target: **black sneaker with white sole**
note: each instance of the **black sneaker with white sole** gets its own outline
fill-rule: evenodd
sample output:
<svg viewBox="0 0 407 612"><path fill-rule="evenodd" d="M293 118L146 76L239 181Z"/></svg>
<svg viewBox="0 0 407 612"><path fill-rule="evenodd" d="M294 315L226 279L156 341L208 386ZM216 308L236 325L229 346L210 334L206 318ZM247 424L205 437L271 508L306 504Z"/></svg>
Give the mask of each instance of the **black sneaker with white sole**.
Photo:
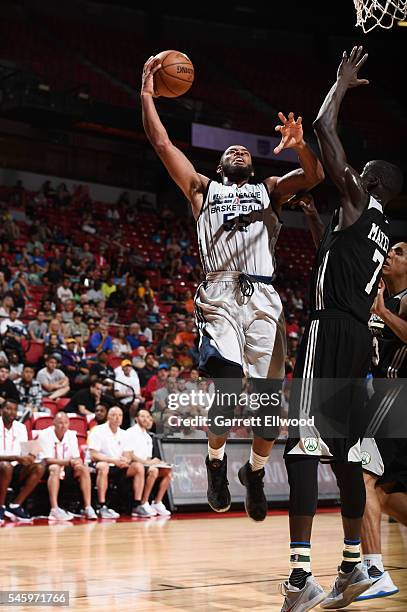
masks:
<svg viewBox="0 0 407 612"><path fill-rule="evenodd" d="M210 461L208 455L205 462L207 470L208 485L207 494L208 503L213 510L217 512L225 512L230 509L231 501L231 496L228 488L227 469L227 457L225 453L223 460L221 461L217 459Z"/></svg>
<svg viewBox="0 0 407 612"><path fill-rule="evenodd" d="M254 471L252 471L249 461L240 468L238 474L238 478L242 485L246 487L246 491L245 506L246 512L250 518L257 522L262 521L266 518L268 509L267 500L264 493L264 484L263 480L265 473L264 468Z"/></svg>
<svg viewBox="0 0 407 612"><path fill-rule="evenodd" d="M5 516L14 522L23 522L28 523L34 521L30 516L24 509L20 504L19 506L13 507L7 506L5 512Z"/></svg>

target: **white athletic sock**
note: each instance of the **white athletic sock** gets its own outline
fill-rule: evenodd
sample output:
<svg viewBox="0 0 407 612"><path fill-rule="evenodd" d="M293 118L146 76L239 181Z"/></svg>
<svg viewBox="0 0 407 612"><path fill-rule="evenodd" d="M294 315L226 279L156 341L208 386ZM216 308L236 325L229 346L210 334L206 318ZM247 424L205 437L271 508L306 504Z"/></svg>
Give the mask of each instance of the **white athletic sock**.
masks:
<svg viewBox="0 0 407 612"><path fill-rule="evenodd" d="M215 459L222 461L224 457L226 445L226 441L219 449L214 449L210 447L209 442L208 443L208 452L209 460L211 461Z"/></svg>
<svg viewBox="0 0 407 612"><path fill-rule="evenodd" d="M251 448L249 461L252 471L257 471L263 468L267 463L269 458L268 454L267 456L261 456L254 452L252 448Z"/></svg>
<svg viewBox="0 0 407 612"><path fill-rule="evenodd" d="M373 566L377 567L380 571L385 572L382 560L382 554L366 554L368 555L363 555L363 564L368 568Z"/></svg>

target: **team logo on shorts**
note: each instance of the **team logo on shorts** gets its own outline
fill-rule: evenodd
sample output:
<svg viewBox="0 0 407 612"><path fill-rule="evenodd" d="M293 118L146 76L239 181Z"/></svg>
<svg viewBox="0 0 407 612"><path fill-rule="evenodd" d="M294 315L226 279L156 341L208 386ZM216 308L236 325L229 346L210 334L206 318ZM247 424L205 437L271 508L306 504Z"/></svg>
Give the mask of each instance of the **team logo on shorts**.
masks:
<svg viewBox="0 0 407 612"><path fill-rule="evenodd" d="M367 451L363 451L361 454L362 464L363 466L368 465L371 461L371 456Z"/></svg>
<svg viewBox="0 0 407 612"><path fill-rule="evenodd" d="M305 449L309 452L315 452L318 448L318 440L315 438L305 438L304 441L304 445Z"/></svg>

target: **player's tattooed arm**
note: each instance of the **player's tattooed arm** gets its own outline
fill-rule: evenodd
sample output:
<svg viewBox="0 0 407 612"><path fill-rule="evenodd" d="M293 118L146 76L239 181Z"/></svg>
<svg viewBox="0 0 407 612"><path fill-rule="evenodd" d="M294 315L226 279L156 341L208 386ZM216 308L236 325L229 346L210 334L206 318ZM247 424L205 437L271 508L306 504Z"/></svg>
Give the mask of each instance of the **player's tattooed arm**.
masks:
<svg viewBox="0 0 407 612"><path fill-rule="evenodd" d="M172 143L156 109L153 98L155 97L153 79L154 73L162 66L153 55L145 64L143 70L141 92L141 98L143 125L147 137L166 168L170 176L182 191L191 204L194 217L198 218L203 202L203 195L210 180L206 176L199 174L184 153Z"/></svg>
<svg viewBox="0 0 407 612"><path fill-rule="evenodd" d="M328 93L313 124L316 135L318 140L325 169L341 193L341 203L343 211L343 218L342 227L347 227L356 221L367 204L368 196L361 183L360 176L349 164L341 142L337 133L337 127L338 113L347 89L367 84L367 79L358 79L358 72L367 60L368 55L363 53L363 47L353 47L349 59L345 51L337 72L337 80Z"/></svg>
<svg viewBox="0 0 407 612"><path fill-rule="evenodd" d="M401 301L398 315L393 313L385 306L383 294L385 289L385 285L382 279L378 288L378 292L371 309L371 313L378 315L384 322L403 342L407 344L407 296L404 296Z"/></svg>

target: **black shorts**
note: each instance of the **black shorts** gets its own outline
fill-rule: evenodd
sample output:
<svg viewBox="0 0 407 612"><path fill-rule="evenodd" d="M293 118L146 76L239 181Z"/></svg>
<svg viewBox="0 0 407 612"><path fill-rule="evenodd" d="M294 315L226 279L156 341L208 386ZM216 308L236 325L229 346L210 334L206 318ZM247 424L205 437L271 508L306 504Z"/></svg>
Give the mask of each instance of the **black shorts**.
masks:
<svg viewBox="0 0 407 612"><path fill-rule="evenodd" d="M13 490L19 487L23 483L25 478L24 475L24 471L25 467L21 464L16 464L18 465L13 466L13 470L12 477L10 484L10 486Z"/></svg>
<svg viewBox="0 0 407 612"><path fill-rule="evenodd" d="M314 418L315 427L294 430L290 430L285 453L318 456L321 460L334 461L360 461L359 442L364 433L367 422L365 409L367 399L366 378L371 363L372 347L371 335L368 327L346 313L324 311L308 322L301 344L296 363L290 397L289 418Z"/></svg>
<svg viewBox="0 0 407 612"><path fill-rule="evenodd" d="M377 439L375 440L384 464L384 474L376 481L376 486L382 486L387 493L402 492L407 492L407 438L397 439L388 439Z"/></svg>

